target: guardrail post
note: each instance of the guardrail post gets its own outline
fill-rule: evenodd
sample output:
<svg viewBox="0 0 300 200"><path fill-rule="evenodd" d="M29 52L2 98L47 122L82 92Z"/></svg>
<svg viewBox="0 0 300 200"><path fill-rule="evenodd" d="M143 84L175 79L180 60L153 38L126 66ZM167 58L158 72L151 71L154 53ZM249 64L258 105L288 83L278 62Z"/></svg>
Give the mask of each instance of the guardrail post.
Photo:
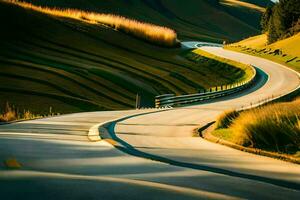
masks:
<svg viewBox="0 0 300 200"><path fill-rule="evenodd" d="M158 102L156 98L155 101L155 108L160 108L160 103L159 100Z"/></svg>
<svg viewBox="0 0 300 200"><path fill-rule="evenodd" d="M141 98L139 94L137 94L136 97L136 109L140 109L140 104Z"/></svg>

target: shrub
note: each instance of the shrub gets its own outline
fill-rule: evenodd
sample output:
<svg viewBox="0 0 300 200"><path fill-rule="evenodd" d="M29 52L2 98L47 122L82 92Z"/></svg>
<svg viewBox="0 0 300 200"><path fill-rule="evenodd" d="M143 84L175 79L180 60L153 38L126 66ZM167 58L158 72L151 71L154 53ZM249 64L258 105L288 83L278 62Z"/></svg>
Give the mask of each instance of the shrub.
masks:
<svg viewBox="0 0 300 200"><path fill-rule="evenodd" d="M286 103L279 103L265 106L251 110L243 112L233 123L230 127L232 131L234 140L235 143L246 146L274 151L282 152L287 153L294 153L300 150L300 99L292 102Z"/></svg>
<svg viewBox="0 0 300 200"><path fill-rule="evenodd" d="M10 103L6 103L6 105L3 113L1 114L0 115L0 122L4 122L16 120L17 118L17 114L9 104Z"/></svg>
<svg viewBox="0 0 300 200"><path fill-rule="evenodd" d="M169 28L139 21L121 16L110 14L105 14L92 12L88 12L75 9L65 9L51 8L38 6L28 3L12 0L6 2L8 2L22 7L51 15L70 18L75 19L82 20L89 23L96 24L100 23L111 27L115 29L132 35L138 38L140 38L149 42L164 46L171 47L177 46L179 43L177 39L177 35L175 31Z"/></svg>

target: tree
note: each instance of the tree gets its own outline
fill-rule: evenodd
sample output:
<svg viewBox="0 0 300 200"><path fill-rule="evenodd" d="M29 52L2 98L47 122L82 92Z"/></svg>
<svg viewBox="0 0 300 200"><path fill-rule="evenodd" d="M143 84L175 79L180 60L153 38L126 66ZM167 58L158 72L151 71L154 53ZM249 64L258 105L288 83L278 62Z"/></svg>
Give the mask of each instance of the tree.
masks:
<svg viewBox="0 0 300 200"><path fill-rule="evenodd" d="M293 26L299 26L298 22L300 17L300 0L280 0L279 2L275 4L272 8L267 8L265 12L262 17L261 22L263 32L268 32L268 43L271 43L277 41L277 40L293 34L296 34L299 29L297 28L293 28Z"/></svg>
<svg viewBox="0 0 300 200"><path fill-rule="evenodd" d="M274 23L274 18L275 17L271 16L268 24L268 35L267 33L268 37L268 43L272 43L276 41L277 41L278 37L278 36Z"/></svg>
<svg viewBox="0 0 300 200"><path fill-rule="evenodd" d="M260 24L261 23L262 30L263 32L267 32L268 31L269 23L270 18L272 14L272 7L268 6L262 16L261 20Z"/></svg>

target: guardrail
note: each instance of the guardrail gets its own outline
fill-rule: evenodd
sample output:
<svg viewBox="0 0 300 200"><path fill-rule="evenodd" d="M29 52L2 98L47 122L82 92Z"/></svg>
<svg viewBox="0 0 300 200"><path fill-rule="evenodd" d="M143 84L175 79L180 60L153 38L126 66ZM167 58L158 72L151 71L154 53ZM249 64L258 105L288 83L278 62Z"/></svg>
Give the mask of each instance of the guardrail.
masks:
<svg viewBox="0 0 300 200"><path fill-rule="evenodd" d="M233 94L250 87L255 81L257 76L257 74L254 66L250 65L251 69L253 70L253 74L250 79L232 84L213 87L206 90L202 90L202 92L193 94L175 96L175 94L166 94L160 95L155 97L155 106L156 108L167 107L172 106L170 107L178 106L191 103L199 102L205 100L212 99Z"/></svg>

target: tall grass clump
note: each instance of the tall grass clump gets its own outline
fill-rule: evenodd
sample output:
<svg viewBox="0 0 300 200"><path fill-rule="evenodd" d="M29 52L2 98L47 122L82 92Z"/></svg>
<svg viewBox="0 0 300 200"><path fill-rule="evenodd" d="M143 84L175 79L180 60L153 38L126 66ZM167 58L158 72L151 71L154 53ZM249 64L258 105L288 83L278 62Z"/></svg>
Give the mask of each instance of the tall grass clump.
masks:
<svg viewBox="0 0 300 200"><path fill-rule="evenodd" d="M59 115L59 113L52 113L52 108L50 107L49 113L45 115L41 115L35 114L27 110L20 111L20 110L11 105L7 102L2 112L0 108L0 122L8 122L18 120L26 120L39 118L49 116Z"/></svg>
<svg viewBox="0 0 300 200"><path fill-rule="evenodd" d="M4 122L13 121L17 119L18 118L17 113L9 104L10 103L6 103L6 105L4 110L1 114L0 112L0 122Z"/></svg>
<svg viewBox="0 0 300 200"><path fill-rule="evenodd" d="M240 116L234 121L230 127L233 135L233 141L238 144L251 147L273 151L287 153L295 153L300 150L300 99L291 102L285 103L278 103L265 106L254 109L240 113Z"/></svg>
<svg viewBox="0 0 300 200"><path fill-rule="evenodd" d="M22 7L51 15L70 18L84 21L89 23L96 24L101 24L106 25L120 31L127 33L136 37L152 43L168 47L174 47L179 45L177 38L177 33L173 30L169 28L139 21L138 20L130 19L125 17L112 14L105 14L93 12L89 12L76 9L62 9L36 6L32 4L15 0L7 0L6 2L14 4Z"/></svg>
<svg viewBox="0 0 300 200"><path fill-rule="evenodd" d="M225 111L224 113L219 116L216 122L216 128L219 129L224 128L228 128L239 115L239 112L235 110L228 110L230 111Z"/></svg>

